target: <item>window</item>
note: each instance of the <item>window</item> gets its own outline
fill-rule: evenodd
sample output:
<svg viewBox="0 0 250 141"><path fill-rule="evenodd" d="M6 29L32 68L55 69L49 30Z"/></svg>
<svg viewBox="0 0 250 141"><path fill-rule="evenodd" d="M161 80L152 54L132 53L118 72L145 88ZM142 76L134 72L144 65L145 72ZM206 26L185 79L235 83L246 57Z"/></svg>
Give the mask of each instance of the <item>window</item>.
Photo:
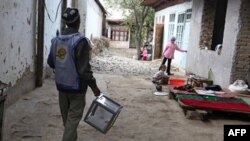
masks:
<svg viewBox="0 0 250 141"><path fill-rule="evenodd" d="M168 33L168 39L170 39L172 35L173 36L174 35L175 21L175 14L170 14L169 18L169 22Z"/></svg>
<svg viewBox="0 0 250 141"><path fill-rule="evenodd" d="M111 40L116 41L128 41L128 31L123 29L112 29L111 36Z"/></svg>
<svg viewBox="0 0 250 141"><path fill-rule="evenodd" d="M188 9L187 11L186 9L186 22L191 20L192 13L192 9Z"/></svg>
<svg viewBox="0 0 250 141"><path fill-rule="evenodd" d="M179 14L178 17L177 26L176 41L177 44L180 48L182 45L182 41L184 29L185 17L185 13L181 13L183 14Z"/></svg>
<svg viewBox="0 0 250 141"><path fill-rule="evenodd" d="M203 49L215 50L216 46L219 44L223 44L224 29L228 0L215 0L211 1L204 1L204 7L203 11L202 20L200 42L200 48Z"/></svg>
<svg viewBox="0 0 250 141"><path fill-rule="evenodd" d="M215 49L218 44L222 44L223 42L224 31L225 21L227 6L227 0L218 0L217 3L215 17L214 23L214 27L212 41L211 50L215 50Z"/></svg>
<svg viewBox="0 0 250 141"><path fill-rule="evenodd" d="M176 44L180 47L182 47L183 38L185 23L190 21L191 20L192 10L193 9L188 9L186 10L181 13L175 14L177 13L170 14L169 17L168 34L168 38L169 40L172 36L176 36Z"/></svg>

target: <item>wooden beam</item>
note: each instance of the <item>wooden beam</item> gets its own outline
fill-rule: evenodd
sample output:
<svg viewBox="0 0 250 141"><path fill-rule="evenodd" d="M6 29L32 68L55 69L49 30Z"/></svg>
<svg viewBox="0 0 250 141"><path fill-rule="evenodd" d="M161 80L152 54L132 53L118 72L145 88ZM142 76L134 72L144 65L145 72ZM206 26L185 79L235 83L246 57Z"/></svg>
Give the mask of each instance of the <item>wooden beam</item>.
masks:
<svg viewBox="0 0 250 141"><path fill-rule="evenodd" d="M163 3L167 2L165 1L170 1L168 0L159 0L157 1L152 4L152 7L157 7Z"/></svg>
<svg viewBox="0 0 250 141"><path fill-rule="evenodd" d="M44 49L44 10L45 0L38 0L38 31L37 29L38 33L37 50L37 54L36 71L36 86L38 87L42 86L43 82L43 69Z"/></svg>
<svg viewBox="0 0 250 141"><path fill-rule="evenodd" d="M142 3L142 4L147 6L151 6L159 0L144 0Z"/></svg>
<svg viewBox="0 0 250 141"><path fill-rule="evenodd" d="M142 5L148 6L153 8L157 11L161 10L168 7L178 4L188 1L192 1L190 0L144 0L142 3Z"/></svg>
<svg viewBox="0 0 250 141"><path fill-rule="evenodd" d="M168 7L172 6L186 2L190 1L192 0L165 0L165 2L163 2L155 7L152 7L157 11L158 11Z"/></svg>
<svg viewBox="0 0 250 141"><path fill-rule="evenodd" d="M67 0L63 0L62 3L61 10L63 14L64 11L67 7ZM65 21L64 23L62 19L61 21L61 29L59 30L63 31L66 27Z"/></svg>

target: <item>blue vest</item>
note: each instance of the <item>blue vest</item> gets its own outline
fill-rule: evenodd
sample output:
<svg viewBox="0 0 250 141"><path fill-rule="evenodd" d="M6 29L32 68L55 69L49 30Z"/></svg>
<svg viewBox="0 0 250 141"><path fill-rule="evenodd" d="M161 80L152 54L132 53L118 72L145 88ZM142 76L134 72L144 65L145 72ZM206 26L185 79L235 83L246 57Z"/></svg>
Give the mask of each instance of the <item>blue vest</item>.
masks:
<svg viewBox="0 0 250 141"><path fill-rule="evenodd" d="M80 92L81 90L80 78L78 73L77 70L75 62L75 52L76 48L80 41L84 39L84 37L79 33L73 33L75 34L65 35L61 35L57 37L55 37L52 41L52 51L55 67L55 79L57 88L59 91L70 92Z"/></svg>

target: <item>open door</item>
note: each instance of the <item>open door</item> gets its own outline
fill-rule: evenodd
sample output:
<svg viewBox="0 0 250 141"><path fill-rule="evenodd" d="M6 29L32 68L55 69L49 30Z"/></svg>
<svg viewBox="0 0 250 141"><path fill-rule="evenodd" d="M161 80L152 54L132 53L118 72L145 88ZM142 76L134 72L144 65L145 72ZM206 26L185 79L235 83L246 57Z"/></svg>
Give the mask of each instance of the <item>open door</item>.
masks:
<svg viewBox="0 0 250 141"><path fill-rule="evenodd" d="M155 38L155 42L154 55L154 59L160 59L162 55L163 38L164 28L164 24L157 24L156 27Z"/></svg>

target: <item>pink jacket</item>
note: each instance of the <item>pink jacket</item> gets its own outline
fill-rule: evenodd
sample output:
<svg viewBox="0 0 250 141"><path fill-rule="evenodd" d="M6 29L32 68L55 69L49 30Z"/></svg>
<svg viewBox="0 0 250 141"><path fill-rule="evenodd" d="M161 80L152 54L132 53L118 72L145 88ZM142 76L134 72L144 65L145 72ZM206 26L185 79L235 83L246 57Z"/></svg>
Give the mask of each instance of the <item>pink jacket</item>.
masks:
<svg viewBox="0 0 250 141"><path fill-rule="evenodd" d="M148 55L147 50L148 49L144 49L142 53L143 58L144 57L147 57L147 53Z"/></svg>
<svg viewBox="0 0 250 141"><path fill-rule="evenodd" d="M170 59L174 59L174 55L176 49L177 50L181 52L185 52L186 51L180 48L175 44L169 43L166 47L163 53L164 57Z"/></svg>

